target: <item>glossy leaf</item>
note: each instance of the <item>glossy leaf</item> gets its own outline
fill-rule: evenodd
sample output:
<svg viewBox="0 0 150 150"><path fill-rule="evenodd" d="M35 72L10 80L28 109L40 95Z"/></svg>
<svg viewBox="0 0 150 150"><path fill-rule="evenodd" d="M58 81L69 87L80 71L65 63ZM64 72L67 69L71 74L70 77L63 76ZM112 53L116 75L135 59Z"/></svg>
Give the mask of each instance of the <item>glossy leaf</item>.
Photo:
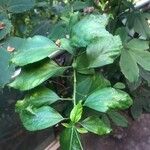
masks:
<svg viewBox="0 0 150 150"><path fill-rule="evenodd" d="M120 38L117 36L111 36L111 35L106 37L100 38L94 41L89 45L88 44L87 50L87 54L89 61L89 68L101 67L102 66L113 63L114 60L118 57L121 52L122 44Z"/></svg>
<svg viewBox="0 0 150 150"><path fill-rule="evenodd" d="M56 94L56 93L49 89L45 87L38 87L32 90L27 94L23 100L17 101L16 105L17 109L20 109L25 108L30 105L31 106L38 107L44 105L49 105L55 102L61 98Z"/></svg>
<svg viewBox="0 0 150 150"><path fill-rule="evenodd" d="M60 136L60 144L61 150L83 150L82 143L81 145L80 137L75 127L73 126L74 127L64 129Z"/></svg>
<svg viewBox="0 0 150 150"><path fill-rule="evenodd" d="M107 112L108 110L115 109L125 109L129 108L132 104L132 100L129 95L125 92L120 90L117 90L113 88L109 87L110 88L105 88L98 90L94 92L90 95L87 98L84 104L84 106L88 106L87 107L91 108L100 112Z"/></svg>
<svg viewBox="0 0 150 150"><path fill-rule="evenodd" d="M92 116L93 117L89 117L84 120L80 123L85 129L93 133L100 135L104 135L109 133L113 130L107 126L100 118Z"/></svg>
<svg viewBox="0 0 150 150"><path fill-rule="evenodd" d="M22 91L31 89L39 85L51 77L54 77L59 75L63 73L68 67L60 67L55 63L52 61L48 60L44 60L44 61L39 62L23 68L20 75L11 83L8 85L16 89L22 90Z"/></svg>
<svg viewBox="0 0 150 150"><path fill-rule="evenodd" d="M11 32L12 25L10 21L6 19L2 19L4 20L0 21L0 26L2 26L2 28L0 30L0 40L2 40L5 36Z"/></svg>
<svg viewBox="0 0 150 150"><path fill-rule="evenodd" d="M80 47L85 47L90 44L90 42L94 39L98 37L108 36L110 32L106 31L105 26L106 26L108 21L108 17L105 15L95 15L91 14L86 16L73 26L71 33L71 39L73 46Z"/></svg>
<svg viewBox="0 0 150 150"><path fill-rule="evenodd" d="M79 121L81 119L83 110L82 102L81 101L76 105L75 105L70 114L70 118L73 123L75 123Z"/></svg>
<svg viewBox="0 0 150 150"><path fill-rule="evenodd" d="M135 59L134 58L129 52L128 50L124 49L123 49L121 53L120 63L120 67L122 72L127 79L131 82L134 82L138 80L139 74L139 69Z"/></svg>
<svg viewBox="0 0 150 150"><path fill-rule="evenodd" d="M23 66L29 64L43 59L47 57L59 49L52 41L45 37L41 36L34 36L33 38L29 38L25 40L22 46L15 52L13 57L11 61L15 64L19 66Z"/></svg>
<svg viewBox="0 0 150 150"><path fill-rule="evenodd" d="M39 108L35 108L32 110L34 113L35 114L30 114L30 113L24 110L25 111L20 112L20 117L22 122L24 126L27 130L32 131L41 130L52 126L58 123L63 120L63 117L56 111L52 108L48 106L44 106Z"/></svg>

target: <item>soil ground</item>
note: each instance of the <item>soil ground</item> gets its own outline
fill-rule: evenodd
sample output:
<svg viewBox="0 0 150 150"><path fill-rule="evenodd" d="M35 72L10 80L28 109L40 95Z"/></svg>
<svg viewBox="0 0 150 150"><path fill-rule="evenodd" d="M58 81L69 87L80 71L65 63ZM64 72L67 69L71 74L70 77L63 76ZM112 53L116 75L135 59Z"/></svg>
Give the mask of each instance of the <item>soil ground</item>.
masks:
<svg viewBox="0 0 150 150"><path fill-rule="evenodd" d="M132 122L129 126L129 128L120 128L116 129L112 135L105 137L99 138L101 137L91 134L89 134L84 137L86 150L150 150L150 114L144 114L137 120Z"/></svg>

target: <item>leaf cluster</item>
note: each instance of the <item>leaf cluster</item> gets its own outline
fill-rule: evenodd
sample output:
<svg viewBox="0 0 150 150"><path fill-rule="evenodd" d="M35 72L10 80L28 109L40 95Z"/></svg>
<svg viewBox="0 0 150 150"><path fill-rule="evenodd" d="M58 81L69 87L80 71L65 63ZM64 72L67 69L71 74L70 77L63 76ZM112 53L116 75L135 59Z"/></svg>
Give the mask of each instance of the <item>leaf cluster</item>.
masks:
<svg viewBox="0 0 150 150"><path fill-rule="evenodd" d="M112 122L118 126L127 127L128 123L127 119L117 111L128 109L133 104L131 111L135 119L136 117L136 104L132 99L130 95L127 91L129 83L134 84L143 78L149 82L148 71L150 71L150 66L149 37L150 29L148 24L149 14L135 9L132 3L125 0L107 1L82 1L78 0L74 1L60 1L10 0L7 2L4 0L0 0L1 3L0 8L0 68L0 87L8 86L21 91L25 93L24 99L16 101L16 111L19 115L22 123L25 128L30 131L35 131L44 129L59 124L65 127L60 136L61 150L82 150L83 148L80 138L80 134L91 132L95 134L102 135L109 134L112 130ZM147 103L142 105L142 109L149 110ZM21 72L16 75L18 68ZM57 54L61 55L54 58ZM16 19L21 16L20 20Z"/></svg>

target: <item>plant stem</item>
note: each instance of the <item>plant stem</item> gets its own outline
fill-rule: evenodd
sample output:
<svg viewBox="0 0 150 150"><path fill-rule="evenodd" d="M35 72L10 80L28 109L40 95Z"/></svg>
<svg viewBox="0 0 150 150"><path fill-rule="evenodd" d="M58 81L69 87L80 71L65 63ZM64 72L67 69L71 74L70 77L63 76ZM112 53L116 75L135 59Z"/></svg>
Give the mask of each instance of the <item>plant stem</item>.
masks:
<svg viewBox="0 0 150 150"><path fill-rule="evenodd" d="M74 67L73 74L74 80L73 85L74 83L73 93L73 97L74 107L76 104L76 71Z"/></svg>
<svg viewBox="0 0 150 150"><path fill-rule="evenodd" d="M62 100L65 101L63 100L69 101L73 101L73 99L71 98L60 98L60 100Z"/></svg>

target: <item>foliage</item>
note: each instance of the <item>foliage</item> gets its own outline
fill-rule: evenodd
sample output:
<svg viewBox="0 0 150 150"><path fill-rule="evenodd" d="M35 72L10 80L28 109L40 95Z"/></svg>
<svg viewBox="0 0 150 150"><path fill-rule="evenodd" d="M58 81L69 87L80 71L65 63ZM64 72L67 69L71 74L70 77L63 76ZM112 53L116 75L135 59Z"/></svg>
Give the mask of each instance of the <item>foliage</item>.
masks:
<svg viewBox="0 0 150 150"><path fill-rule="evenodd" d="M139 106L137 102L133 101L130 95L127 91L131 91L131 87L138 82L150 81L148 75L150 68L149 36L150 30L148 23L149 13L134 9L133 3L125 0L107 1L89 1L82 1L78 0L72 1L63 1L49 0L45 1L39 0L11 0L8 2L5 0L1 0L0 11L0 68L2 68L0 72L0 87L8 86L24 92L25 96L23 100L18 100L16 104L16 111L19 115L24 127L30 131L35 131L62 124L65 128L60 135L61 150L82 150L83 148L80 138L80 134L91 132L95 134L102 135L109 134L112 130L111 122L118 126L127 127L128 123L127 119L117 111L127 109L133 104L131 111L134 118L137 118L138 111L136 108L138 107L141 113L143 109L149 111L149 102L143 103ZM21 73L14 77L13 72L19 68L21 69ZM53 58L59 54L60 56Z"/></svg>

